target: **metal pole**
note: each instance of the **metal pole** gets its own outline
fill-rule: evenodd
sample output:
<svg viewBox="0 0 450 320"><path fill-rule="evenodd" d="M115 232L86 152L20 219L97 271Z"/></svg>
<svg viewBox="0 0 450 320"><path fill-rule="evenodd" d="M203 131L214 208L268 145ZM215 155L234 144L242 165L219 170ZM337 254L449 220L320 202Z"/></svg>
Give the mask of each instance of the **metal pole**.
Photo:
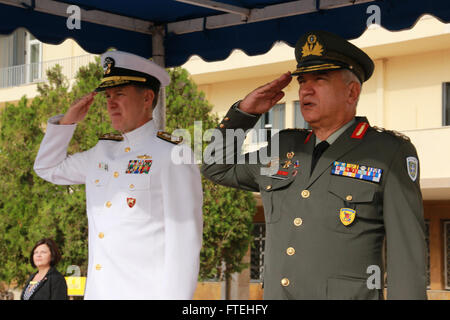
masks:
<svg viewBox="0 0 450 320"><path fill-rule="evenodd" d="M165 67L165 61L164 38L164 26L154 26L152 29L152 53L153 61L161 67ZM165 130L166 114L165 93L165 89L161 87L159 94L158 103L153 112L153 118L155 122L155 125L158 130Z"/></svg>

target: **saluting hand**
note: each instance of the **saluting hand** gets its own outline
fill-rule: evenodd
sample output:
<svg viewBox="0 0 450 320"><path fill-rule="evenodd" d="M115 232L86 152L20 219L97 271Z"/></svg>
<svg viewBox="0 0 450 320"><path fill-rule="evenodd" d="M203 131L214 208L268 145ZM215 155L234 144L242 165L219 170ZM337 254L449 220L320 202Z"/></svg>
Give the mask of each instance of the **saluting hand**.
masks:
<svg viewBox="0 0 450 320"><path fill-rule="evenodd" d="M283 89L291 82L292 78L291 73L287 72L278 78L269 83L260 87L256 89L250 93L240 102L239 107L242 111L253 114L262 114L266 112L272 108L277 102L283 98L284 94Z"/></svg>
<svg viewBox="0 0 450 320"><path fill-rule="evenodd" d="M92 92L75 101L69 108L63 117L58 123L62 125L73 124L77 123L81 121L85 118L97 92Z"/></svg>

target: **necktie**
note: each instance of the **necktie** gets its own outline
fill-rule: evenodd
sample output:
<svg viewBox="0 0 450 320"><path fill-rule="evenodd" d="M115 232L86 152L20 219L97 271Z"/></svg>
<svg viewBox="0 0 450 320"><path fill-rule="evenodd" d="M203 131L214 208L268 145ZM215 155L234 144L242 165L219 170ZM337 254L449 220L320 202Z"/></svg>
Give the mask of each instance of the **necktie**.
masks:
<svg viewBox="0 0 450 320"><path fill-rule="evenodd" d="M313 152L311 167L311 171L310 173L311 175L319 159L323 153L330 145L327 141L323 141L316 145Z"/></svg>

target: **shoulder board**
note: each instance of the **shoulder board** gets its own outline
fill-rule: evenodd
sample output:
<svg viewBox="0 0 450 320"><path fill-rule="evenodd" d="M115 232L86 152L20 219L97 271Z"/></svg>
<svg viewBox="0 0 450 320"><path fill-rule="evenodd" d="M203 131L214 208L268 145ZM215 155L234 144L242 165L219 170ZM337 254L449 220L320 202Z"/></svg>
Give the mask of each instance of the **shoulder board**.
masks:
<svg viewBox="0 0 450 320"><path fill-rule="evenodd" d="M122 141L124 139L122 135L120 134L110 133L106 133L99 137L99 140L105 140L118 141Z"/></svg>
<svg viewBox="0 0 450 320"><path fill-rule="evenodd" d="M183 137L178 137L174 136L169 133L162 131L158 131L157 133L157 137L161 139L169 142L174 144L178 144L182 142L183 141Z"/></svg>
<svg viewBox="0 0 450 320"><path fill-rule="evenodd" d="M375 126L372 127L372 128L379 132L384 132L399 138L401 138L407 141L410 141L410 138L407 136L397 131L393 130L387 130L384 128L379 127Z"/></svg>
<svg viewBox="0 0 450 320"><path fill-rule="evenodd" d="M309 134L311 131L311 129L297 128L288 128L286 129L280 130L280 134L282 132L295 132Z"/></svg>

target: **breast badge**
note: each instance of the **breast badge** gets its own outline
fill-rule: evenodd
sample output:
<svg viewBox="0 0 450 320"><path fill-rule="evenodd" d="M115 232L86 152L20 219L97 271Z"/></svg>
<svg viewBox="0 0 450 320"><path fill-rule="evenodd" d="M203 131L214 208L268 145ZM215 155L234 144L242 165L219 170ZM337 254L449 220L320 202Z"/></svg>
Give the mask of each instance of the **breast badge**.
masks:
<svg viewBox="0 0 450 320"><path fill-rule="evenodd" d="M127 198L127 203L130 208L134 207L135 203L136 203L136 199L134 198Z"/></svg>
<svg viewBox="0 0 450 320"><path fill-rule="evenodd" d="M103 162L99 162L98 167L99 171L100 170L108 171L108 164Z"/></svg>
<svg viewBox="0 0 450 320"><path fill-rule="evenodd" d="M352 209L348 208L341 208L340 211L340 220L344 226L348 226L348 225L352 224L355 219L356 215L356 211Z"/></svg>

